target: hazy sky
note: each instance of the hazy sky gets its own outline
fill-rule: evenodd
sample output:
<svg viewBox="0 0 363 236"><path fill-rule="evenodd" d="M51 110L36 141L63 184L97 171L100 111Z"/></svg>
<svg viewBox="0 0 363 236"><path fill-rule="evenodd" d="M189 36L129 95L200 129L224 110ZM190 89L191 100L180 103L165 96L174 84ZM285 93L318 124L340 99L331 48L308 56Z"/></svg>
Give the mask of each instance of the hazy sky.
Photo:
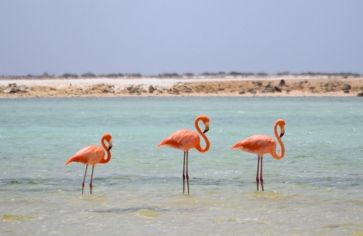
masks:
<svg viewBox="0 0 363 236"><path fill-rule="evenodd" d="M311 71L334 72L354 72L363 73L363 1L359 0L178 0L6 0L0 0L0 74L40 74L44 72L60 74L67 72L77 73L92 72L99 73L122 72L140 72L146 74L155 74L163 72L195 72L216 71L267 72L272 73L282 71L298 72Z"/></svg>

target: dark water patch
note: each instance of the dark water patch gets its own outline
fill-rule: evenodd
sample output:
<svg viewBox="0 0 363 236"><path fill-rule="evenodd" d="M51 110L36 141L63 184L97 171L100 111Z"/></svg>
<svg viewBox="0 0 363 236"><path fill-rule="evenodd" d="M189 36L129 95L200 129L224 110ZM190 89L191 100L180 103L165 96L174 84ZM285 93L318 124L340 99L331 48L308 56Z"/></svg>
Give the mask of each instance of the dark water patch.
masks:
<svg viewBox="0 0 363 236"><path fill-rule="evenodd" d="M6 178L4 179L0 179L0 191L40 192L53 192L61 190L67 192L77 191L81 188L82 178ZM100 186L104 187L131 186L160 185L178 185L182 181L182 177L168 176L151 176L129 175L117 175L119 176L105 177L95 177L93 183L95 187ZM226 178L210 178L190 177L190 183L194 185L205 186L214 186L219 187L226 186L239 187L246 183L252 183L254 180L245 181L241 178L234 178L230 179ZM88 178L86 182L86 188L89 184Z"/></svg>
<svg viewBox="0 0 363 236"><path fill-rule="evenodd" d="M95 178L95 182L97 181L105 185L115 186L118 185L141 185L150 184L150 185L154 184L165 185L163 184L171 185L178 184L182 181L182 177L168 176L146 176L128 175L123 176L119 176L110 178ZM237 178L239 179L234 178L230 179L228 178L220 178L216 179L214 178L210 178L190 177L190 182L196 185L207 186L240 186L247 182L241 178ZM247 181L250 182L252 181Z"/></svg>
<svg viewBox="0 0 363 236"><path fill-rule="evenodd" d="M363 183L363 176L361 175L353 175L355 176L336 177L332 176L318 177L300 177L300 178L289 181L289 183L303 184L310 185L316 187L324 187L343 188L360 187Z"/></svg>
<svg viewBox="0 0 363 236"><path fill-rule="evenodd" d="M41 192L52 192L61 191L68 192L77 191L81 189L82 178L6 178L4 179L0 179L0 191ZM266 178L267 183L278 182L288 184L304 185L316 187L320 187L339 188L343 189L348 188L360 188L363 184L363 175L357 174L350 174L352 175L340 176L331 176L309 177L305 176L293 177L289 177L286 182L283 177L279 178ZM119 186L123 188L128 187L139 187L151 185L157 186L178 185L182 182L182 178L174 176L161 176L127 175L116 175L118 176L106 177L98 177L94 179L94 186L116 188ZM253 184L254 180L251 176L247 179L242 177L238 178L212 178L190 177L190 184L193 185L209 187L240 187L246 184ZM88 179L85 186L89 186L89 180Z"/></svg>
<svg viewBox="0 0 363 236"><path fill-rule="evenodd" d="M7 192L7 191L16 192L56 192L60 190L63 191L73 191L80 188L81 182L74 183L74 180L70 179L52 178L4 178L0 180L0 191Z"/></svg>
<svg viewBox="0 0 363 236"><path fill-rule="evenodd" d="M99 177L94 179L94 182L97 182L112 186L121 185L135 185L154 184L165 184L175 182L180 178L169 176L150 176L130 175L121 175L123 176L103 177Z"/></svg>
<svg viewBox="0 0 363 236"><path fill-rule="evenodd" d="M197 185L206 186L228 186L239 187L246 183L246 182L241 179L230 179L224 178L220 179L204 178L191 178L190 181L194 183L193 184ZM248 182L250 182L249 180Z"/></svg>
<svg viewBox="0 0 363 236"><path fill-rule="evenodd" d="M44 184L50 181L48 180L50 179L34 178L4 178L0 180L0 185L33 185Z"/></svg>
<svg viewBox="0 0 363 236"><path fill-rule="evenodd" d="M87 212L104 213L115 213L119 214L126 213L135 213L141 210L147 210L157 212L166 212L170 211L170 209L155 207L129 207L127 208L113 208L103 209L87 210Z"/></svg>
<svg viewBox="0 0 363 236"><path fill-rule="evenodd" d="M64 185L72 185L72 183L77 181L78 182L83 181L79 179L59 178L39 178L23 177L21 178L4 178L0 179L0 185L10 186L15 185L34 186L38 185L47 186L59 186L57 187Z"/></svg>
<svg viewBox="0 0 363 236"><path fill-rule="evenodd" d="M162 208L158 207L142 206L135 206L137 207L117 208L96 209L88 210L84 210L87 212L105 214L116 214L137 213L147 213L145 214L152 213L150 214L157 213L165 213L169 212L182 213L190 213L194 211L200 211L200 209L198 208Z"/></svg>
<svg viewBox="0 0 363 236"><path fill-rule="evenodd" d="M0 179L0 185L7 186L14 186L18 185L25 186L34 186L38 185L47 186L54 186L58 187L63 186L67 186L74 185L74 183L76 183L81 184L82 180L81 178L54 178L37 178L23 177L21 178L4 178Z"/></svg>

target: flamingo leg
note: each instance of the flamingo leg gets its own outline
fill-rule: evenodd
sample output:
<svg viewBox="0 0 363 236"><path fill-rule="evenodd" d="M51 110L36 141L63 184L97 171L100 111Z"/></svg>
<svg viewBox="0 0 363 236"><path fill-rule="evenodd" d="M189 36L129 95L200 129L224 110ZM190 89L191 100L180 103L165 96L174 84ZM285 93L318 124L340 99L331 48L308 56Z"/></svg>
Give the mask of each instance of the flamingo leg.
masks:
<svg viewBox="0 0 363 236"><path fill-rule="evenodd" d="M88 167L88 163L85 168L84 179L83 177L82 188L82 195L83 197L85 182L85 180Z"/></svg>
<svg viewBox="0 0 363 236"><path fill-rule="evenodd" d="M264 191L264 187L263 176L263 156L261 156L261 159L260 166L261 164L260 169L260 180L262 191Z"/></svg>
<svg viewBox="0 0 363 236"><path fill-rule="evenodd" d="M182 175L183 181L183 195L185 192L185 166L186 152L184 152L183 165L183 171Z"/></svg>
<svg viewBox="0 0 363 236"><path fill-rule="evenodd" d="M189 182L188 167L188 150L186 153L186 176L187 184L188 196L190 194L189 187Z"/></svg>
<svg viewBox="0 0 363 236"><path fill-rule="evenodd" d="M90 182L90 194L92 194L93 182L94 167L96 166L92 165L91 179Z"/></svg>
<svg viewBox="0 0 363 236"><path fill-rule="evenodd" d="M257 191L259 191L259 181L260 183L259 178L259 171L260 161L260 157L258 154L257 172L256 170L256 181Z"/></svg>

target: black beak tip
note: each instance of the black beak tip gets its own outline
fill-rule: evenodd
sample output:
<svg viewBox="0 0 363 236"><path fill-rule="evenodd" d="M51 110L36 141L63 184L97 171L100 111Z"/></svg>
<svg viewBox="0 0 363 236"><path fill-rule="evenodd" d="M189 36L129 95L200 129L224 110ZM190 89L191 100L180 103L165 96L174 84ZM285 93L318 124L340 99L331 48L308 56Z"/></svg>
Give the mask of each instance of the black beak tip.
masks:
<svg viewBox="0 0 363 236"><path fill-rule="evenodd" d="M280 134L280 138L284 136L285 133L284 132Z"/></svg>
<svg viewBox="0 0 363 236"><path fill-rule="evenodd" d="M207 129L203 131L204 134L208 132L210 130L208 129Z"/></svg>
<svg viewBox="0 0 363 236"><path fill-rule="evenodd" d="M107 149L111 150L112 148L112 146L111 146Z"/></svg>

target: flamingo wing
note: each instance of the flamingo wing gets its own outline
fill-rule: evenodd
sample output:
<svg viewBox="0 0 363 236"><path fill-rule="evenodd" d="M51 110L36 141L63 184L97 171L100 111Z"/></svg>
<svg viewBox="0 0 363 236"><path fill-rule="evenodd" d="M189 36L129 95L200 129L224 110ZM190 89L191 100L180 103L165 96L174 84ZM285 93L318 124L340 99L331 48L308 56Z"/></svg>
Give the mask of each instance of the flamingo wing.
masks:
<svg viewBox="0 0 363 236"><path fill-rule="evenodd" d="M168 146L186 151L190 149L195 147L198 142L199 144L200 139L198 135L198 134L193 131L185 129L181 130L179 130L172 134L168 137L162 141L160 143L158 146Z"/></svg>
<svg viewBox="0 0 363 236"><path fill-rule="evenodd" d="M239 149L245 151L262 155L262 154L266 153L270 153L273 148L274 148L276 144L274 139L272 137L265 135L253 135L241 141L236 143L232 148L235 149Z"/></svg>
<svg viewBox="0 0 363 236"><path fill-rule="evenodd" d="M100 162L103 158L105 154L103 148L100 147L96 145L91 145L86 147L85 147L80 150L74 155L69 158L66 162L66 166L67 165L72 162L80 162L84 164L89 164L94 165Z"/></svg>

